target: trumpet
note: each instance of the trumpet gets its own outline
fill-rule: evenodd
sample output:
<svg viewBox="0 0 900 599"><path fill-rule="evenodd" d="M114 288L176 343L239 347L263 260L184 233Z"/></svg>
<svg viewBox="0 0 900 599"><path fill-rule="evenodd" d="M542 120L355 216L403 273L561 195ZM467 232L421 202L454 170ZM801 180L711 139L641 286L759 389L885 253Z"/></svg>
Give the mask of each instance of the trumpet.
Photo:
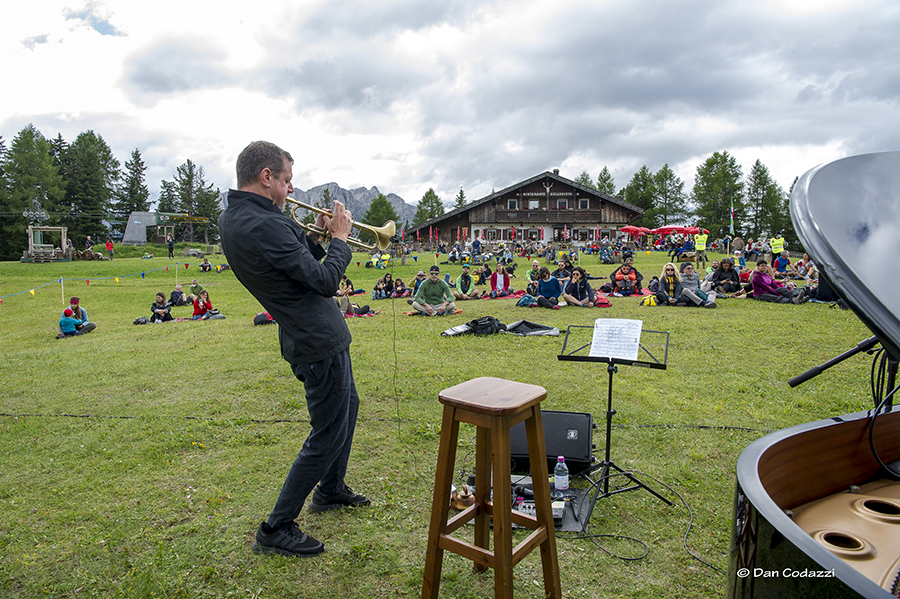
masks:
<svg viewBox="0 0 900 599"><path fill-rule="evenodd" d="M352 226L369 233L375 237L375 244L368 244L354 237L348 237L347 244L368 251L372 251L376 249L383 250L390 246L391 238L395 233L396 227L394 221L387 221L382 227L377 227L352 220ZM328 216L333 218L333 212L286 197L286 202L292 204L291 217L303 230L320 235L325 239L330 238L331 234L326 228L304 223L296 216L297 209L303 209Z"/></svg>

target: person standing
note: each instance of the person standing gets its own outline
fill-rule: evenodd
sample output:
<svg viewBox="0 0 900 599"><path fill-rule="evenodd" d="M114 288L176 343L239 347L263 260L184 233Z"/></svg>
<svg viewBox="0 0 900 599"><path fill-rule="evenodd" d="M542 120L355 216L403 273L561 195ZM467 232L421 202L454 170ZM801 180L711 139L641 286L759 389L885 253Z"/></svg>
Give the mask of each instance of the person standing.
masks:
<svg viewBox="0 0 900 599"><path fill-rule="evenodd" d="M170 233L167 237L168 256L170 259L174 257L174 238Z"/></svg>
<svg viewBox="0 0 900 599"><path fill-rule="evenodd" d="M785 250L787 243L779 230L769 241L771 248L772 257L771 264L775 268L775 262L782 254Z"/></svg>
<svg viewBox="0 0 900 599"><path fill-rule="evenodd" d="M313 496L308 509L318 513L346 506L369 506L370 500L354 491L344 482L360 401L354 381L349 349L352 338L342 313L332 297L352 257L347 241L352 226L351 213L335 200L333 215L317 214L316 225L328 229L332 239L327 252L321 247L319 234L307 233L283 213L287 195L292 192L292 155L270 142L254 141L241 152L236 163L238 190L228 190L228 205L218 221L223 248L236 277L277 321L282 356L291 366L294 376L304 384L311 430L289 471L269 518L258 527L253 552L301 557L323 553L325 544L301 531L295 521L311 491Z"/></svg>
<svg viewBox="0 0 900 599"><path fill-rule="evenodd" d="M108 253L109 260L113 260L114 251L114 247L113 243L110 238L106 240L105 246Z"/></svg>
<svg viewBox="0 0 900 599"><path fill-rule="evenodd" d="M694 235L695 251L695 256L698 268L705 268L707 263L706 250L708 238L708 231L701 228L700 232ZM703 263L702 267L700 265L701 261Z"/></svg>

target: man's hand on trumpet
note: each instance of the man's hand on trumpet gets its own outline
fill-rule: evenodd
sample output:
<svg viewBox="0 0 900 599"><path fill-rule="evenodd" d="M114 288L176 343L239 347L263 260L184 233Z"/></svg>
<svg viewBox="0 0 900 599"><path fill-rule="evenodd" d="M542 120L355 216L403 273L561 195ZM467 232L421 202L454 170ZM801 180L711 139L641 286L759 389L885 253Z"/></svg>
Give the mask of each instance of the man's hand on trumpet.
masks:
<svg viewBox="0 0 900 599"><path fill-rule="evenodd" d="M352 227L352 215L350 211L345 209L344 204L338 201L334 201L333 217L322 213L318 214L316 221L316 226L323 226L329 230L332 238L336 238L346 242L350 234Z"/></svg>
<svg viewBox="0 0 900 599"><path fill-rule="evenodd" d="M318 212L315 222L315 226L321 230L327 229L330 233L332 238L337 238L347 242L352 228L352 215L350 211L346 210L343 204L338 201L334 201L333 216L322 212ZM309 236L318 241L320 237L317 233L309 232Z"/></svg>

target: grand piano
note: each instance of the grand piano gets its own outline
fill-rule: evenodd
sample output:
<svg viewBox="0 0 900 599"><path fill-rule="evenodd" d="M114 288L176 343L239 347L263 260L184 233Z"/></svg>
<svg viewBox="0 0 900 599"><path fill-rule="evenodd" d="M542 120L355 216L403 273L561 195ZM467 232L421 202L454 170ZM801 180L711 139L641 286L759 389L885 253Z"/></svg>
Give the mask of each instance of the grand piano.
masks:
<svg viewBox="0 0 900 599"><path fill-rule="evenodd" d="M788 428L757 440L743 451L737 463L737 478L726 596L733 599L784 598L900 597L900 407L900 392L893 398L900 342L900 151L848 157L813 168L800 178L791 196L791 216L802 243L823 275L874 335L844 355L881 348L876 356L882 392L876 387L872 409ZM792 384L820 373L825 377L828 364L807 373ZM858 384L871 386L867 379Z"/></svg>

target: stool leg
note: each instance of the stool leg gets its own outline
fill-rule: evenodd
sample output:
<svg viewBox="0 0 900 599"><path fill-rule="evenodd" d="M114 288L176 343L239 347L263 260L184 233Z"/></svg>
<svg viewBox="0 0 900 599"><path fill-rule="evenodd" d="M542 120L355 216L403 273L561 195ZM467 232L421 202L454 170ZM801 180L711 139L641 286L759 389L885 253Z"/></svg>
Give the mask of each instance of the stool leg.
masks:
<svg viewBox="0 0 900 599"><path fill-rule="evenodd" d="M459 424L455 417L455 409L446 405L444 410L436 469L435 483L423 581L422 598L437 599L442 568L443 550L439 545L441 535L445 533L449 508L450 491L456 456Z"/></svg>
<svg viewBox="0 0 900 599"><path fill-rule="evenodd" d="M494 541L493 549L495 577L495 597L513 599L513 583L511 513L512 505L511 497L510 448L510 426L504 417L494 417L492 421L491 439L492 447L493 487Z"/></svg>
<svg viewBox="0 0 900 599"><path fill-rule="evenodd" d="M554 599L562 598L560 578L555 539L555 527L553 519L547 468L546 452L541 413L539 406L532 406L533 415L525 420L526 436L529 449L529 459L535 496L536 518L539 526L547 527L548 539L540 545L540 549L546 597Z"/></svg>
<svg viewBox="0 0 900 599"><path fill-rule="evenodd" d="M491 439L489 430L479 426L476 430L476 452L475 469L476 475L474 503L479 506L479 510L474 519L475 532L474 537L474 544L478 547L490 550L490 515L486 507L490 499L491 481L490 477L491 469ZM476 570L481 571L487 570L487 566L476 562L474 566Z"/></svg>

